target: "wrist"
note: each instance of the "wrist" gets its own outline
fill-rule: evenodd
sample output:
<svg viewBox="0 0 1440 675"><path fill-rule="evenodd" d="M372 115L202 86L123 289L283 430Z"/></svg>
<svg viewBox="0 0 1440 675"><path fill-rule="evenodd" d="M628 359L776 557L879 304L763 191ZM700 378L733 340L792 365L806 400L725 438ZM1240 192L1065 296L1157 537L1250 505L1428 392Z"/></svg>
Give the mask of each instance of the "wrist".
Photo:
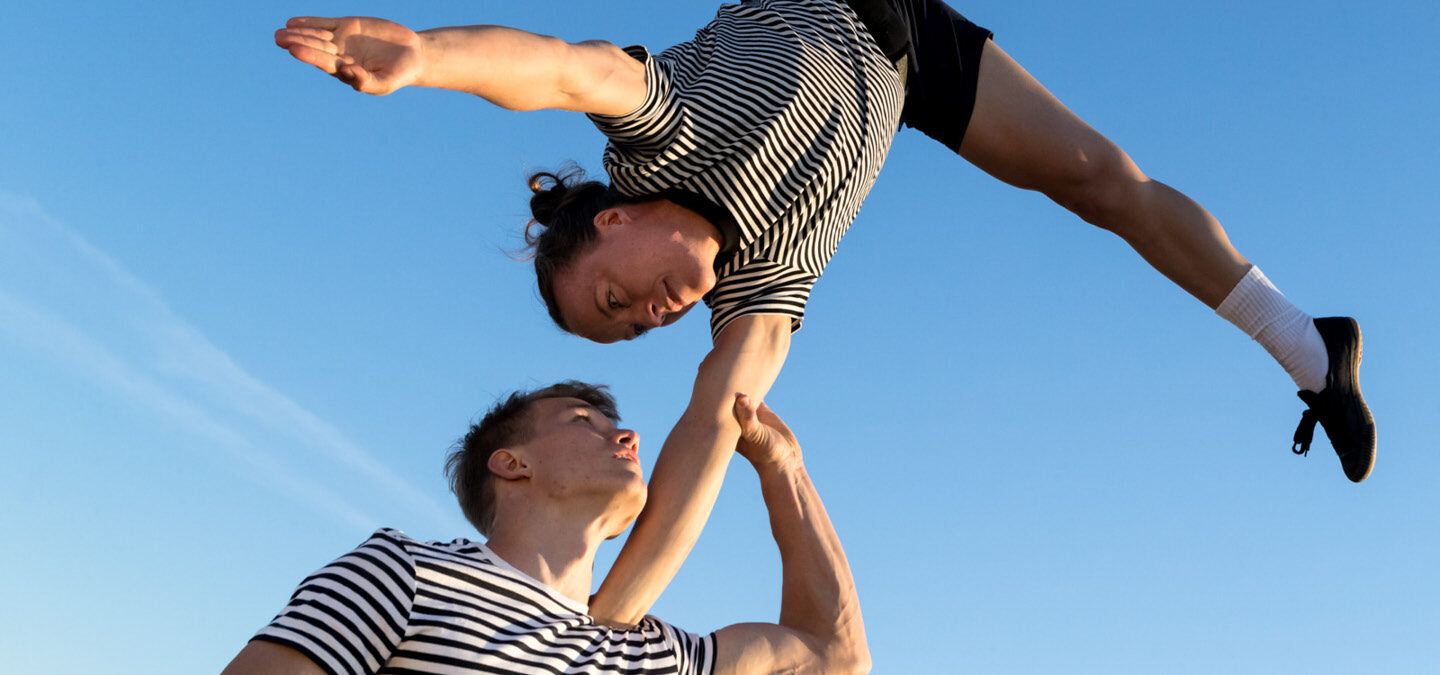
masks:
<svg viewBox="0 0 1440 675"><path fill-rule="evenodd" d="M806 476L806 471L802 461L798 458L788 458L784 459L773 458L757 461L752 459L751 464L762 482L770 480L787 481Z"/></svg>
<svg viewBox="0 0 1440 675"><path fill-rule="evenodd" d="M414 86L434 88L444 88L444 84L433 81L437 70L434 66L436 59L443 58L444 48L443 28L416 32L417 39L415 45L418 67L417 71L413 80L410 84Z"/></svg>

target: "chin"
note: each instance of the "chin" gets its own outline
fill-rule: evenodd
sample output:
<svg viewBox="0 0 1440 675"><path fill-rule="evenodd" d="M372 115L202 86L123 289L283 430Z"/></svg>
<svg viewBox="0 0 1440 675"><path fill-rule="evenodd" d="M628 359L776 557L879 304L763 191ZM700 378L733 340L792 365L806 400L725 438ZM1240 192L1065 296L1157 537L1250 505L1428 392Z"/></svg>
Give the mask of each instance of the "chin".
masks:
<svg viewBox="0 0 1440 675"><path fill-rule="evenodd" d="M627 503L631 510L629 519L633 521L640 513L647 501L648 497L648 489L643 481L637 479L638 487L627 492L625 496Z"/></svg>

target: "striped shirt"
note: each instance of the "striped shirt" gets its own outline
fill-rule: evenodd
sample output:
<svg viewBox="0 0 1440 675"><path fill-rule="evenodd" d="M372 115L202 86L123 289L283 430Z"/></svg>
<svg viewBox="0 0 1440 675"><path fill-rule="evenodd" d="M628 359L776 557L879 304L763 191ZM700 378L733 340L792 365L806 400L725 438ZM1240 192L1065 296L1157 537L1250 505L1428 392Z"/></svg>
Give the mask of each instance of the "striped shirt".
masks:
<svg viewBox="0 0 1440 675"><path fill-rule="evenodd" d="M447 543L414 541L397 530L380 529L363 544L307 578L295 592L288 606L252 639L284 645L300 651L330 675L366 673L646 673L680 675L712 673L714 665L714 633L700 638L648 616L632 630L618 630L594 624L585 607L510 566L484 545L462 539Z"/></svg>
<svg viewBox="0 0 1440 675"><path fill-rule="evenodd" d="M874 184L899 123L904 96L898 73L844 0L750 0L738 5L727 5L691 40L652 56L641 46L626 50L646 65L647 96L639 109L619 117L590 116L609 140L603 162L615 189L627 197L697 196L719 209L697 209L725 234L726 244L716 263L717 285L704 299L712 310L711 329L716 336L735 318L749 314L781 314L792 318L792 330L799 328L809 294Z"/></svg>

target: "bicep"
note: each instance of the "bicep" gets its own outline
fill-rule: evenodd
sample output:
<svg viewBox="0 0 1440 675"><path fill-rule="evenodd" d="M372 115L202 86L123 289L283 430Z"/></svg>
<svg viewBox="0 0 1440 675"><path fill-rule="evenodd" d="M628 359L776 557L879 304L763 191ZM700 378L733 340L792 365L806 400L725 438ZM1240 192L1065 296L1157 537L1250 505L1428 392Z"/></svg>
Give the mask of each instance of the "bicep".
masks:
<svg viewBox="0 0 1440 675"><path fill-rule="evenodd" d="M304 654L292 648L260 640L255 640L246 645L222 672L222 675L324 675L324 671Z"/></svg>
<svg viewBox="0 0 1440 675"><path fill-rule="evenodd" d="M564 65L560 71L560 78L557 88L562 101L554 107L580 112L611 116L625 115L639 108L647 96L645 65L614 44L601 41L588 41L564 45Z"/></svg>
<svg viewBox="0 0 1440 675"><path fill-rule="evenodd" d="M781 672L794 673L823 672L823 661L820 651L799 632L776 624L760 623L743 623L729 626L717 631L715 639L716 645L715 675Z"/></svg>

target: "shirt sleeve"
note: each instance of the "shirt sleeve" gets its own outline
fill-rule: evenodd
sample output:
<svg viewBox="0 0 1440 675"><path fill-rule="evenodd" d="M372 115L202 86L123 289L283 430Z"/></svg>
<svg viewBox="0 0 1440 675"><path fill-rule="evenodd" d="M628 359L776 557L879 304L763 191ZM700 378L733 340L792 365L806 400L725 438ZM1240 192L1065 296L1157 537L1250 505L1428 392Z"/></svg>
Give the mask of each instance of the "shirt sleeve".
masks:
<svg viewBox="0 0 1440 675"><path fill-rule="evenodd" d="M658 663L652 659L636 672L653 673L674 673L678 675L712 675L715 665L715 633L700 636L685 631L651 616L646 616L625 640L629 645L640 641L661 647L661 658ZM630 664L637 667L642 664Z"/></svg>
<svg viewBox="0 0 1440 675"><path fill-rule="evenodd" d="M624 115L612 116L593 114L587 115L595 125L610 141L606 150L607 166L622 167L636 173L636 178L647 176L656 169L651 165L679 137L683 124L678 95L669 76L659 61L651 56L646 48L637 45L624 48L626 52L645 65L646 97L638 108Z"/></svg>
<svg viewBox="0 0 1440 675"><path fill-rule="evenodd" d="M381 529L358 547L306 578L296 590L287 606L253 638L286 646L301 652L330 675L374 674L387 662L405 634L415 594L415 567L413 558L391 531Z"/></svg>
<svg viewBox="0 0 1440 675"><path fill-rule="evenodd" d="M712 337L718 337L729 324L742 316L758 314L777 314L790 317L792 333L800 328L810 293L818 278L814 274L763 258L757 258L734 272L723 275L704 300L711 309L711 325Z"/></svg>

